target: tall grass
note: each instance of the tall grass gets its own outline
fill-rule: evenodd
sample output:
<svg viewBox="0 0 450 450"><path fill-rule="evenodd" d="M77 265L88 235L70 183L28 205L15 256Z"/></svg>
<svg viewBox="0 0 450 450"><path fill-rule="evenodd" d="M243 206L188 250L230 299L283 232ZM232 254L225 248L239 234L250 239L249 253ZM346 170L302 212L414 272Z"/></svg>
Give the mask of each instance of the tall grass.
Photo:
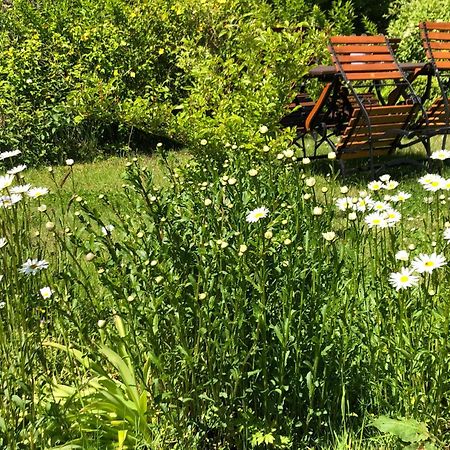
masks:
<svg viewBox="0 0 450 450"><path fill-rule="evenodd" d="M1 230L8 244L0 249L4 269L2 282L4 307L0 310L2 367L0 378L5 395L0 400L0 440L5 448L53 448L159 448L238 449L328 447L336 434L345 433L335 445L351 440L362 448L370 430L350 439L375 414L409 416L427 422L434 433L446 439L448 415L449 320L447 264L419 275L415 258L421 253L448 256L447 234L446 182L434 193L416 185L413 198L402 202L394 197L401 188L385 179L378 190L342 187L330 160L329 174L319 180L311 165L300 165L290 150L280 148L258 154L236 152L221 160L206 158L190 161L180 168L167 160L167 182L155 184L151 170L142 167L137 159L127 162L122 195L105 191L95 198L77 191L77 167L70 166L60 175L53 171L57 187L66 178L61 194L56 186L47 197L25 198L13 206L1 208ZM383 227L369 221L378 201L386 201L403 216L393 215ZM391 277L412 262L417 271L410 273L412 287L395 287ZM49 267L28 275L19 271L28 258L48 261ZM426 207L420 207L421 198L427 197ZM398 256L399 250L408 250L409 255ZM420 213L408 220L412 210Z"/></svg>

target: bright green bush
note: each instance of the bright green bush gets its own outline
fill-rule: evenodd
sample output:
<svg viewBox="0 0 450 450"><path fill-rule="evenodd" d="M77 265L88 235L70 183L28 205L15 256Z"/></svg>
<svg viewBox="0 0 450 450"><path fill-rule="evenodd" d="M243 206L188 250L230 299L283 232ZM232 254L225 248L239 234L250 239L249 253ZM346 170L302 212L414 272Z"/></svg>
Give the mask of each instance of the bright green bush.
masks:
<svg viewBox="0 0 450 450"><path fill-rule="evenodd" d="M340 33L351 33L353 16L350 3L338 2L328 15L306 5L292 15L284 13L293 5L231 0L216 1L163 0L136 2L117 0L40 1L16 0L11 7L0 11L0 145L2 149L21 148L26 161L33 164L62 160L66 155L78 159L90 157L103 150L126 151L129 145L150 148L162 138L185 145L196 143L205 138L220 151L224 142L246 141L253 147L258 144L252 141L253 131L263 124L275 128L292 93L308 66L326 59L325 37L333 28Z"/></svg>
<svg viewBox="0 0 450 450"><path fill-rule="evenodd" d="M432 0L428 1L422 0L396 0L391 4L389 12L391 19L388 29L389 36L402 38L397 54L402 61L425 61L426 59L421 40L419 28L419 23L426 20L435 21L450 21L450 0Z"/></svg>

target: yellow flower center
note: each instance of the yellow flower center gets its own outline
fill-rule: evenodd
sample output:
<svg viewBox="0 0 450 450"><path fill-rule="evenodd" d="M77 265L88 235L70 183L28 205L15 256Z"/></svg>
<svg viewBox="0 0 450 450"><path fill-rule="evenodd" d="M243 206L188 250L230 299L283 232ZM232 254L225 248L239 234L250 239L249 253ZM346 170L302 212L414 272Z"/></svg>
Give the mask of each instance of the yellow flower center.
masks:
<svg viewBox="0 0 450 450"><path fill-rule="evenodd" d="M409 280L409 276L407 275L402 275L400 278L400 282L403 283L407 282Z"/></svg>

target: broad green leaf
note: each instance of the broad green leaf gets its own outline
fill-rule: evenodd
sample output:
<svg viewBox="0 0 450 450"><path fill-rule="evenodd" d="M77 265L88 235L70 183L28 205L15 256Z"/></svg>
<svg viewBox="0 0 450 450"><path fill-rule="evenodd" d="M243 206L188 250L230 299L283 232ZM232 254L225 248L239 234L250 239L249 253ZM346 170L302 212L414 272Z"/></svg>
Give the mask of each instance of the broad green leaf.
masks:
<svg viewBox="0 0 450 450"><path fill-rule="evenodd" d="M409 443L413 443L423 441L429 439L429 434L426 425L413 419L408 419L404 418L400 419L393 419L386 416L380 416L372 421L371 425L375 427L380 431L385 433L389 433L398 437L403 441Z"/></svg>

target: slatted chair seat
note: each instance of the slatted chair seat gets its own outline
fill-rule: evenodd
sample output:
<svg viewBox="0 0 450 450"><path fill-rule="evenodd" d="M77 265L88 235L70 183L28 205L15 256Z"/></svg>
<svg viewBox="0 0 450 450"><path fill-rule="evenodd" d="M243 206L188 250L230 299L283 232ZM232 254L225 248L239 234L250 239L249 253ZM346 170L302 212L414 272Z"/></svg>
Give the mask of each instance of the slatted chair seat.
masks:
<svg viewBox="0 0 450 450"><path fill-rule="evenodd" d="M367 116L361 108L355 108L351 118L339 141L336 146L336 153L338 158L342 160L369 158L381 156L385 156L392 153L398 145L405 133L406 129L416 112L417 106L413 105L398 105L394 106L374 106L366 108Z"/></svg>

